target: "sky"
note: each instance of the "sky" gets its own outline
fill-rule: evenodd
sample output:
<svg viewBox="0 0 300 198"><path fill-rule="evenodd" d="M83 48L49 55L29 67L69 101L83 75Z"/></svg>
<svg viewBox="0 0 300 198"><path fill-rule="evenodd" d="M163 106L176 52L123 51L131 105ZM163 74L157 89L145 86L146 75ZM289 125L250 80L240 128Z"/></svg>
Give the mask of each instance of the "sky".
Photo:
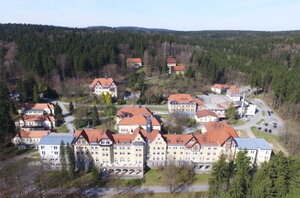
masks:
<svg viewBox="0 0 300 198"><path fill-rule="evenodd" d="M134 26L150 28L159 28L186 31L197 30L254 30L269 31L300 30L300 0L0 0L0 23L24 23L50 25L73 27L104 26L116 27L119 26Z"/></svg>

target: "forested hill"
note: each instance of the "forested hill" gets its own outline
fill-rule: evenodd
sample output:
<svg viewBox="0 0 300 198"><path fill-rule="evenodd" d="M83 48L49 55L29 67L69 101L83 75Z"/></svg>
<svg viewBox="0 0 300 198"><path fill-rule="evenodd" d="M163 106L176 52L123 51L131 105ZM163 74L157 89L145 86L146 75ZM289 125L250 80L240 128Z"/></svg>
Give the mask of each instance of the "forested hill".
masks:
<svg viewBox="0 0 300 198"><path fill-rule="evenodd" d="M259 87L267 91L272 91L275 106L279 106L284 102L296 103L300 102L300 31L280 32L230 31L201 31L191 32L165 31L146 29L111 28L107 27L82 29L34 25L8 24L0 24L0 71L1 79L5 79L12 84L16 78L34 77L37 81L50 84L54 81L74 78L79 79L106 75L121 79L127 78L128 70L125 63L126 57L142 57L145 65L145 72L147 76L159 75L167 72L165 64L166 57L176 57L179 62L190 66L188 78L194 78L208 83L223 82L235 82L238 76L244 77L251 85Z"/></svg>

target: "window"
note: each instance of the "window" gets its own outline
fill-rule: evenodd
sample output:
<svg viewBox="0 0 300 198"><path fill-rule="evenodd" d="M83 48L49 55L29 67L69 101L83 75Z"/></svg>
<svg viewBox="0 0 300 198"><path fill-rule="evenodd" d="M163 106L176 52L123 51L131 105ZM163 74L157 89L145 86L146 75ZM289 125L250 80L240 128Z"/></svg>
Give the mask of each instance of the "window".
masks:
<svg viewBox="0 0 300 198"><path fill-rule="evenodd" d="M54 152L54 154L58 154L58 152Z"/></svg>
<svg viewBox="0 0 300 198"><path fill-rule="evenodd" d="M42 151L43 156L45 153L45 151Z"/></svg>
<svg viewBox="0 0 300 198"><path fill-rule="evenodd" d="M59 148L56 146L54 146L55 151L57 149Z"/></svg>
<svg viewBox="0 0 300 198"><path fill-rule="evenodd" d="M46 146L41 146L41 149L44 149L45 147Z"/></svg>

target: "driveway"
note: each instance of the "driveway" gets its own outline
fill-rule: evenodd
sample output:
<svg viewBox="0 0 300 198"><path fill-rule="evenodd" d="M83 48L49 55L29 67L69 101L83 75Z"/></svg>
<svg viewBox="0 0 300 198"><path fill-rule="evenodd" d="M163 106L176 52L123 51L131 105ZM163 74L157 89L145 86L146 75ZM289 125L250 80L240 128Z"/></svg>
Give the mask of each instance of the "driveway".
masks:
<svg viewBox="0 0 300 198"><path fill-rule="evenodd" d="M69 105L69 103L58 101L57 102L60 107L61 107L65 122L64 124L65 124L68 129L70 133L74 133L73 132L75 128L74 123L73 125L73 121L75 120L75 117L71 115L70 114L69 110L67 109L65 105Z"/></svg>

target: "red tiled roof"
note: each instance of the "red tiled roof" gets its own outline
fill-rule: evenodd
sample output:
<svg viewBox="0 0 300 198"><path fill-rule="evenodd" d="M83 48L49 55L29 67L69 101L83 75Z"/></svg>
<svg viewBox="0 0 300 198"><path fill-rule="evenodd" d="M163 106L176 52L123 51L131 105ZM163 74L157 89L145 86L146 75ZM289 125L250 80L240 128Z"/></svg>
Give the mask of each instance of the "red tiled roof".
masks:
<svg viewBox="0 0 300 198"><path fill-rule="evenodd" d="M23 107L26 109L54 109L54 105L50 103L25 103Z"/></svg>
<svg viewBox="0 0 300 198"><path fill-rule="evenodd" d="M23 130L19 131L16 135L16 137L23 138L43 138L41 137L49 135L49 133L52 133L50 131L46 130L41 131L33 130L35 131L26 130Z"/></svg>
<svg viewBox="0 0 300 198"><path fill-rule="evenodd" d="M183 65L176 65L178 66L173 66L172 69L174 71L184 71L186 67Z"/></svg>
<svg viewBox="0 0 300 198"><path fill-rule="evenodd" d="M87 141L90 143L93 142L98 142L102 139L107 138L113 141L112 135L110 131L106 129L83 129L79 134L75 132L76 136L77 134L78 136L75 141L81 136Z"/></svg>
<svg viewBox="0 0 300 198"><path fill-rule="evenodd" d="M141 64L142 63L142 59L140 58L127 58L126 62L129 63L134 63Z"/></svg>
<svg viewBox="0 0 300 198"><path fill-rule="evenodd" d="M44 121L48 120L52 122L55 122L55 117L50 115L23 115L21 118L22 120L26 122L33 121Z"/></svg>
<svg viewBox="0 0 300 198"><path fill-rule="evenodd" d="M187 135L171 134L168 134L164 135L164 136L168 144L175 144L184 145L188 143L194 136L192 135Z"/></svg>
<svg viewBox="0 0 300 198"><path fill-rule="evenodd" d="M130 117L126 117L120 120L118 124L119 125L146 125L147 120L145 116L143 115L137 115ZM152 116L151 121L153 126L159 126L161 125L157 119L153 117Z"/></svg>
<svg viewBox="0 0 300 198"><path fill-rule="evenodd" d="M233 93L239 93L239 89L235 86L230 86L229 91Z"/></svg>
<svg viewBox="0 0 300 198"><path fill-rule="evenodd" d="M230 87L228 84L216 84L212 86L214 87L212 88L222 89L226 89Z"/></svg>
<svg viewBox="0 0 300 198"><path fill-rule="evenodd" d="M217 117L219 116L215 113L209 110L205 109L201 110L200 110L196 112L196 116L199 118L200 117L212 116L213 117Z"/></svg>
<svg viewBox="0 0 300 198"><path fill-rule="evenodd" d="M152 142L160 132L159 130L152 130L152 131L149 135L149 132L148 134L146 130L141 127L139 127L135 129L133 133L134 135L139 134L143 135L141 136L143 137L148 140L150 141L148 142Z"/></svg>
<svg viewBox="0 0 300 198"><path fill-rule="evenodd" d="M95 87L95 85L99 82L102 87L110 87L113 82L113 79L111 78L97 78L93 80L93 82L88 86L91 88Z"/></svg>
<svg viewBox="0 0 300 198"><path fill-rule="evenodd" d="M232 137L233 138L239 137L238 136L236 132L232 127L228 126L226 126L226 127L213 130L208 131L203 135L201 136L204 136L199 138L202 139L202 144L207 145L221 145L228 139Z"/></svg>
<svg viewBox="0 0 300 198"><path fill-rule="evenodd" d="M130 143L135 139L136 135L134 134L114 134L112 135L116 144L126 144Z"/></svg>
<svg viewBox="0 0 300 198"><path fill-rule="evenodd" d="M200 99L198 98L194 98L194 100L198 105L202 107L206 107L205 103Z"/></svg>
<svg viewBox="0 0 300 198"><path fill-rule="evenodd" d="M127 116L143 115L151 116L152 114L149 109L148 109L144 107L138 107L126 106L122 108L117 112L117 116L124 116L129 115Z"/></svg>
<svg viewBox="0 0 300 198"><path fill-rule="evenodd" d="M171 57L167 58L167 63L176 63L176 59Z"/></svg>
<svg viewBox="0 0 300 198"><path fill-rule="evenodd" d="M230 126L225 122L206 122L205 124L204 122L204 127L205 127L207 131L218 129L228 127Z"/></svg>
<svg viewBox="0 0 300 198"><path fill-rule="evenodd" d="M187 94L172 94L174 95L170 95L168 99L170 101L176 101L178 103L184 103L195 102L191 95Z"/></svg>

